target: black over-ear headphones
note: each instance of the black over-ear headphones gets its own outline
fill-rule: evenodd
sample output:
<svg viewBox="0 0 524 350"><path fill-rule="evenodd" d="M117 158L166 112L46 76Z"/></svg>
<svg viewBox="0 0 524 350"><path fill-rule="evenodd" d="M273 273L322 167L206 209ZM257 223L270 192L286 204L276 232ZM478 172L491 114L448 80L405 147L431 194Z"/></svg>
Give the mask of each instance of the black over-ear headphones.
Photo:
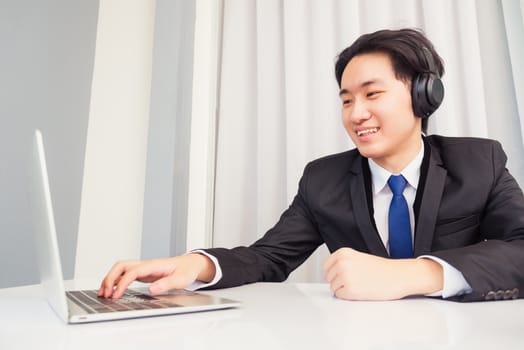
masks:
<svg viewBox="0 0 524 350"><path fill-rule="evenodd" d="M412 106L415 115L422 118L428 118L440 105L444 97L444 87L439 75L437 66L435 64L431 52L426 47L422 47L423 56L426 61L429 71L421 73L413 78L412 85Z"/></svg>

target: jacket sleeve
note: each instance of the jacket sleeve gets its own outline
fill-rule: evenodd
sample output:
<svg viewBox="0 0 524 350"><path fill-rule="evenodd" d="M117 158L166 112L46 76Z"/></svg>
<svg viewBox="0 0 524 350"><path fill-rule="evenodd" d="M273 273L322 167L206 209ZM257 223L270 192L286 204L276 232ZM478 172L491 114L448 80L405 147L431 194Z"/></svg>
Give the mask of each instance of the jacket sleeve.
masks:
<svg viewBox="0 0 524 350"><path fill-rule="evenodd" d="M507 157L497 141L492 148L491 160L492 168L486 171L492 171L494 181L480 222L480 242L466 247L432 252L431 254L444 260L462 272L467 281L473 289L471 293L455 296L449 299L459 301L474 301L524 298L524 197L521 189L505 167Z"/></svg>
<svg viewBox="0 0 524 350"><path fill-rule="evenodd" d="M308 167L307 166L299 184L298 192L289 208L282 214L276 225L261 238L249 247L238 247L230 249L222 248L204 249L208 253L217 258L223 275L220 281L208 289L232 287L249 283L260 282L277 282L284 281L290 273L307 259L323 241L318 231L317 225L308 209L307 200Z"/></svg>

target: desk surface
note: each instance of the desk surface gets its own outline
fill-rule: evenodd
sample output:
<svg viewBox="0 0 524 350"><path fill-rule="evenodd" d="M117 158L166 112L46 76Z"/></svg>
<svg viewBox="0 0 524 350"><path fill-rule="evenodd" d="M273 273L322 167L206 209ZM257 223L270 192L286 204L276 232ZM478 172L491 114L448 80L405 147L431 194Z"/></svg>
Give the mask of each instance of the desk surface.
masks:
<svg viewBox="0 0 524 350"><path fill-rule="evenodd" d="M40 286L34 286L0 289L0 350L21 349L144 349L148 348L177 349L287 349L493 349L524 349L524 300L471 303L458 303L426 298L416 298L387 302L352 302L335 299L326 284L261 283L234 288L205 292L243 301L242 308L197 313L77 325L65 325L45 302ZM76 283L75 288L86 288L81 284Z"/></svg>

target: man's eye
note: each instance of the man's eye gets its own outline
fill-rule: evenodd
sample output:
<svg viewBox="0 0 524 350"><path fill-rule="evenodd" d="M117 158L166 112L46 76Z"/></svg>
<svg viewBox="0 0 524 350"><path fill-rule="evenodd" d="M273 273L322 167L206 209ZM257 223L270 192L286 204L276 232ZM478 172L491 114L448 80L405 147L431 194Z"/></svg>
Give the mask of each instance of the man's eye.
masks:
<svg viewBox="0 0 524 350"><path fill-rule="evenodd" d="M343 100L342 103L344 106L347 106L351 104L352 102L352 100Z"/></svg>
<svg viewBox="0 0 524 350"><path fill-rule="evenodd" d="M375 97L379 95L380 93L380 91L373 91L369 92L365 95L368 97Z"/></svg>

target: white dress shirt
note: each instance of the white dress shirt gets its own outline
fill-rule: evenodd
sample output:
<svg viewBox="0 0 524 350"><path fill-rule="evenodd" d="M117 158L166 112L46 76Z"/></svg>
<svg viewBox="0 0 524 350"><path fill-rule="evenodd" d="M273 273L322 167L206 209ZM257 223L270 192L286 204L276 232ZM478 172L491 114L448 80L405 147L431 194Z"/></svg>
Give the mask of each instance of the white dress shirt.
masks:
<svg viewBox="0 0 524 350"><path fill-rule="evenodd" d="M371 159L368 159L369 166L371 174L374 212L374 217L377 229L384 245L389 253L389 235L388 216L390 203L393 195L387 183L388 180L391 175L401 175L407 180L407 184L403 193L408 205L412 238L412 242L414 242L414 232L415 222L413 206L415 200L420 174L420 170L424 154L424 145L422 141L421 149L415 158L398 174L394 174L381 167ZM442 290L427 296L441 296L444 298L471 292L471 288L460 271L441 259L430 255L424 255L417 258L429 258L439 263L443 267L444 280L444 285Z"/></svg>
<svg viewBox="0 0 524 350"><path fill-rule="evenodd" d="M384 245L389 252L388 214L392 193L387 183L390 175L400 175L398 174L392 174L377 164L371 159L369 159L369 164L372 180L373 201L374 211L374 217L377 229ZM444 285L442 290L427 296L440 296L444 298L471 292L471 288L465 279L462 273L446 262L439 258L428 255L424 255L417 258L428 258L434 260L443 267ZM417 155L400 174L402 174L408 183L404 191L404 196L408 204L412 239L414 243L414 229L415 225L413 206L416 194L424 152L424 145L422 141L422 146L420 151ZM222 271L216 258L202 250L194 250L197 252L205 255L211 259L215 265L216 273L215 278L209 283L204 283L200 281L196 281L186 289L191 290L195 290L216 284L222 278Z"/></svg>

